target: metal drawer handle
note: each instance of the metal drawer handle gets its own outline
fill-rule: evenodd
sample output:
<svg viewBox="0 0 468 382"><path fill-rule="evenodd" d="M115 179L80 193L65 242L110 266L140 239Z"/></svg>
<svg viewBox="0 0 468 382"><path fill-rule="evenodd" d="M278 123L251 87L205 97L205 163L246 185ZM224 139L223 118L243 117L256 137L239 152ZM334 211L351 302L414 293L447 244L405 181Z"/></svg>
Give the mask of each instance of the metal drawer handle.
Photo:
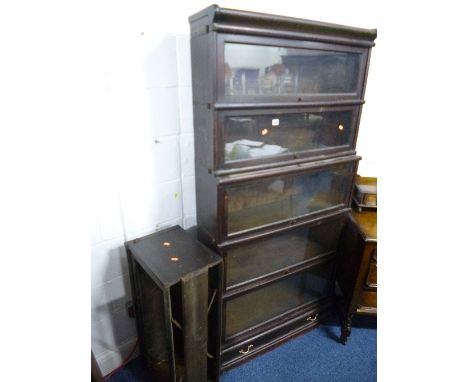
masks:
<svg viewBox="0 0 468 382"><path fill-rule="evenodd" d="M310 321L316 321L318 318L319 314L317 312L314 317L310 316L306 318L308 319L305 320Z"/></svg>
<svg viewBox="0 0 468 382"><path fill-rule="evenodd" d="M250 353L250 352L253 347L253 346L251 343L249 346L248 344L247 350L242 350L242 349L238 352L245 355L246 354Z"/></svg>

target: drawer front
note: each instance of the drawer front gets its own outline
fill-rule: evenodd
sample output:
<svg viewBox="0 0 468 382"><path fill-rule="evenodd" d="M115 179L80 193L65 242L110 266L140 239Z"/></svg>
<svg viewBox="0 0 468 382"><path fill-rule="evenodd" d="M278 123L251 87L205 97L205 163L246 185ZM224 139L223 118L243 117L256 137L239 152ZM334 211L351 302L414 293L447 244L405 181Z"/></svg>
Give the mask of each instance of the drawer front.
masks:
<svg viewBox="0 0 468 382"><path fill-rule="evenodd" d="M235 336L258 330L261 325L279 318L282 315L318 301L319 299L330 296L332 275L334 262L329 260L304 271L300 272L258 288L241 295L236 296L224 302L225 316L225 324L224 337L226 342Z"/></svg>
<svg viewBox="0 0 468 382"><path fill-rule="evenodd" d="M358 309L373 308L377 308L377 292L373 291L363 291L361 294L360 301L358 305Z"/></svg>
<svg viewBox="0 0 468 382"><path fill-rule="evenodd" d="M244 340L236 345L225 348L221 353L222 368L225 369L233 366L240 362L244 361L248 358L254 356L263 351L282 342L303 331L311 328L319 324L329 316L331 307L330 303L319 306L300 313L292 318L291 317L271 329L262 331L260 334Z"/></svg>
<svg viewBox="0 0 468 382"><path fill-rule="evenodd" d="M275 234L259 239L250 240L225 251L224 256L226 289L229 290L264 277L270 277L283 272L288 272L289 267L303 264L336 251L341 233L348 218L346 214L321 222Z"/></svg>
<svg viewBox="0 0 468 382"><path fill-rule="evenodd" d="M368 287L373 288L377 288L377 250L376 248L371 256L369 263L369 268L367 276L366 285Z"/></svg>
<svg viewBox="0 0 468 382"><path fill-rule="evenodd" d="M224 156L219 155L220 162L216 167L226 169L292 160L353 150L354 146L359 106L348 106L346 107L325 107L290 110L286 109L260 110L243 110L227 111L219 113L219 122L220 130L218 146L224 150Z"/></svg>
<svg viewBox="0 0 468 382"><path fill-rule="evenodd" d="M227 35L220 35L218 42L219 59L218 66L218 93L219 101L229 103L294 102L357 99L361 98L367 58L367 49L340 45L311 42L243 36Z"/></svg>
<svg viewBox="0 0 468 382"><path fill-rule="evenodd" d="M352 161L324 166L306 171L276 175L264 175L260 177L221 186L221 192L225 218L222 236L230 237L243 234L249 231L268 228L277 225L284 225L294 223L296 219L305 219L322 214L347 208L349 203L349 192L352 186L352 181L356 166L356 161Z"/></svg>

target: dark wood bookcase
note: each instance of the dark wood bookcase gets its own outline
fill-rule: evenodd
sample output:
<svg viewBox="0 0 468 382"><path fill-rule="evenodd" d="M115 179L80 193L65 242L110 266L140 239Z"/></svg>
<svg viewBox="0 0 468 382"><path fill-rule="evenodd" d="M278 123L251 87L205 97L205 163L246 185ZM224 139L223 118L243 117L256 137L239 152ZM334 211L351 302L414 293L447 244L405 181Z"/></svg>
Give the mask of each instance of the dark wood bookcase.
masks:
<svg viewBox="0 0 468 382"><path fill-rule="evenodd" d="M332 308L338 249L343 230L349 220L352 191L359 160L355 150L371 48L377 31L299 19L221 8L213 5L190 17L196 176L197 225L199 239L223 257L224 277L222 297L221 350L221 369L226 369L319 324Z"/></svg>

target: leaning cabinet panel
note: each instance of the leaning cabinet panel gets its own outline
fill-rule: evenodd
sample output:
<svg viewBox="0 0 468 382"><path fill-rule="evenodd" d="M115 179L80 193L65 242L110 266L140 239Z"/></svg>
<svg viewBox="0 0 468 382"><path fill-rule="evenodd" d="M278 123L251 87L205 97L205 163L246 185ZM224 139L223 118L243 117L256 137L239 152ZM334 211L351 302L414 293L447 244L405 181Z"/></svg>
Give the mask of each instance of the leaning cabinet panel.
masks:
<svg viewBox="0 0 468 382"><path fill-rule="evenodd" d="M349 218L352 187L360 158L355 151L359 122L362 111L370 52L377 31L311 21L221 8L213 5L190 17L196 178L197 223L199 239L216 251L223 259L224 279L222 291L221 356L221 369L226 369L320 323L332 306L337 254L343 231Z"/></svg>

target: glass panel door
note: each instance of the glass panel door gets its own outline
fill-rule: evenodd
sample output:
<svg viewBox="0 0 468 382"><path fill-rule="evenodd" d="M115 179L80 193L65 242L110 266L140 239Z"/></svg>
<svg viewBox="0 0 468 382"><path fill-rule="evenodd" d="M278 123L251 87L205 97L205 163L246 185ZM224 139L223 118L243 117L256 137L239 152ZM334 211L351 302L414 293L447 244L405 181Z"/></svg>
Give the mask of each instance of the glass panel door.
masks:
<svg viewBox="0 0 468 382"><path fill-rule="evenodd" d="M279 156L307 152L311 154L322 154L326 151L341 148L352 148L354 143L355 129L355 109L347 110L313 111L301 112L255 114L251 113L240 113L233 115L227 115L223 116L224 138L224 162L227 164L263 158L270 158L274 160Z"/></svg>
<svg viewBox="0 0 468 382"><path fill-rule="evenodd" d="M318 49L297 48L293 47L260 45L231 42L225 42L224 47L224 95L241 97L250 96L262 96L266 97L286 95L298 97L310 95L355 94L359 92L359 76L363 58L360 52Z"/></svg>
<svg viewBox="0 0 468 382"><path fill-rule="evenodd" d="M330 166L327 168L305 173L270 176L266 178L254 179L225 186L225 196L227 215L227 233L231 234L314 213L324 210L342 206L347 202L348 192L353 178L354 162Z"/></svg>
<svg viewBox="0 0 468 382"><path fill-rule="evenodd" d="M322 223L299 228L253 241L227 250L224 258L226 266L226 285L228 289L234 286L294 265L299 264L322 255L336 251L340 235L348 217L343 216L337 219L334 218Z"/></svg>
<svg viewBox="0 0 468 382"><path fill-rule="evenodd" d="M286 278L227 301L225 304L226 314L225 337L229 337L271 319L279 315L326 296L329 292L333 267L333 262L327 262L318 265L306 271L298 273Z"/></svg>

